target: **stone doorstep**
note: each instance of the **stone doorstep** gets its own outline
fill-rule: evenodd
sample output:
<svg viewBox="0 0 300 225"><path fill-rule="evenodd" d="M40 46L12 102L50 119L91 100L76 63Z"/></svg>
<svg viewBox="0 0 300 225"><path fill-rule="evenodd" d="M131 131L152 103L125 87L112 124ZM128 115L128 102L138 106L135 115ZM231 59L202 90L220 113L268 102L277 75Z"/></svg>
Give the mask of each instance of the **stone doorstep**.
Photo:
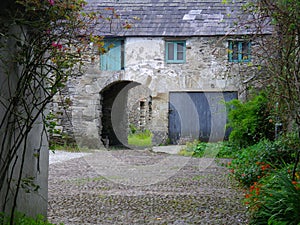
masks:
<svg viewBox="0 0 300 225"><path fill-rule="evenodd" d="M154 152L166 153L171 154L178 154L182 148L183 149L186 146L184 145L170 145L168 146L154 146L152 150Z"/></svg>

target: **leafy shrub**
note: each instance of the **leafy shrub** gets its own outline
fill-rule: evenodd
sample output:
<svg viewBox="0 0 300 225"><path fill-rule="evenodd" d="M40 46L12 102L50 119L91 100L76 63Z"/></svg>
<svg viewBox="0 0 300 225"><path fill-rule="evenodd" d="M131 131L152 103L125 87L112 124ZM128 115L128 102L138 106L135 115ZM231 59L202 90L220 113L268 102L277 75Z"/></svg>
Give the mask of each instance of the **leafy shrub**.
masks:
<svg viewBox="0 0 300 225"><path fill-rule="evenodd" d="M241 182L242 185L248 189L245 198L245 204L248 205L251 216L250 224L261 225L284 225L288 224L295 225L300 225L300 174L299 170L292 174L296 153L300 145L299 137L295 134L282 135L277 141L263 140L252 146L239 150L235 158L228 164L234 177ZM295 175L296 180L292 181L291 176Z"/></svg>
<svg viewBox="0 0 300 225"><path fill-rule="evenodd" d="M229 166L230 169L235 178L240 181L242 185L248 187L273 170L273 169L283 167L287 164L293 163L294 159L295 149L291 148L291 146L285 144L285 142L280 139L274 142L267 140L263 140L258 143L254 145L241 150L237 155L235 159L233 159Z"/></svg>
<svg viewBox="0 0 300 225"><path fill-rule="evenodd" d="M234 143L238 147L246 147L254 144L258 142L262 139L274 140L274 126L273 121L270 116L270 112L267 106L268 100L263 92L262 94L256 96L250 100L244 103L236 99L226 103L228 110L228 125L232 130L229 137L230 142Z"/></svg>
<svg viewBox="0 0 300 225"><path fill-rule="evenodd" d="M208 143L200 142L195 146L193 156L198 157L209 157L228 158L232 158L236 153L234 150L234 149L229 142L224 142Z"/></svg>
<svg viewBox="0 0 300 225"><path fill-rule="evenodd" d="M33 218L29 217L24 214L20 213L16 213L15 215L13 224L16 225L54 225L54 224L47 222L43 216L39 215L35 218ZM0 213L0 224L3 225L10 225L10 218L6 216L2 213ZM63 225L62 223L59 225Z"/></svg>
<svg viewBox="0 0 300 225"><path fill-rule="evenodd" d="M280 171L273 174L250 187L250 191L246 198L250 208L251 216L250 224L257 225L277 225L282 224L296 225L300 224L300 181L292 181L288 173L284 171Z"/></svg>
<svg viewBox="0 0 300 225"><path fill-rule="evenodd" d="M220 158L235 158L237 154L238 154L240 150L234 147L231 142L225 141L224 142L220 142L218 146L218 152L217 157Z"/></svg>
<svg viewBox="0 0 300 225"><path fill-rule="evenodd" d="M236 153L235 148L233 148L229 142L223 142L211 143L201 142L196 140L192 142L188 142L184 148L180 150L179 154L182 155L186 156L201 157L209 157L228 158L232 158Z"/></svg>
<svg viewBox="0 0 300 225"><path fill-rule="evenodd" d="M197 147L200 143L200 141L196 140L192 141L194 142L187 142L185 146L185 147L180 150L179 155L188 156L193 156L194 154L194 152Z"/></svg>
<svg viewBox="0 0 300 225"><path fill-rule="evenodd" d="M196 145L195 145L193 153L193 156L198 157L202 157L204 155L206 148L208 144L209 143L201 142L200 142Z"/></svg>
<svg viewBox="0 0 300 225"><path fill-rule="evenodd" d="M199 140L195 140L192 142L188 142L184 148L180 150L179 155L189 156L198 157L208 157L216 155L214 153L217 149L217 143L212 143L200 142ZM211 152L213 154L208 154Z"/></svg>

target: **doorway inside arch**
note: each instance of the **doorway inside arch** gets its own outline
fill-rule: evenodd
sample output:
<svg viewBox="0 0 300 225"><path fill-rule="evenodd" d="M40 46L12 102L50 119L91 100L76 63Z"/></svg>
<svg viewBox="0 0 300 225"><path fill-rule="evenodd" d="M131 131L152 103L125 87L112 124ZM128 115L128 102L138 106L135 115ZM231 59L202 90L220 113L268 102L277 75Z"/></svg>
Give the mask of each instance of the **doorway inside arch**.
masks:
<svg viewBox="0 0 300 225"><path fill-rule="evenodd" d="M129 146L136 147L147 147L152 145L152 135L151 131L152 117L152 98L150 89L142 85L132 88L129 92L128 98L129 122L129 127L128 142Z"/></svg>
<svg viewBox="0 0 300 225"><path fill-rule="evenodd" d="M130 143L128 143L129 137L132 133L133 125L138 130L144 131L148 129L148 125L151 120L149 115L151 115L151 97L149 89L139 83L131 81L118 81L110 84L103 89L100 93L100 119L101 123L99 131L102 143L106 147L131 147Z"/></svg>

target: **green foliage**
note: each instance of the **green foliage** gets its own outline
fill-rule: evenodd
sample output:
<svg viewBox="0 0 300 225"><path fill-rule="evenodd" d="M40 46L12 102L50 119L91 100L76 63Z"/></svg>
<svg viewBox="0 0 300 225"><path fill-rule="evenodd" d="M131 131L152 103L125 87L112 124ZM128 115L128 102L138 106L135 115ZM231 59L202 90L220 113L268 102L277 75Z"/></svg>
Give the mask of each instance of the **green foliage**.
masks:
<svg viewBox="0 0 300 225"><path fill-rule="evenodd" d="M259 46L256 56L261 63L262 69L250 83L255 86L259 83L260 87L268 92L269 105L275 105L277 102L279 106L278 115L285 128L289 126L292 121L296 123L299 130L300 122L300 100L299 87L300 74L299 53L300 41L299 43L300 29L300 4L299 0L266 0L262 1L249 1L245 4L243 4L242 9L249 13L257 16L258 20L243 21L243 24L258 27L256 35L260 34L261 30L267 26L271 26L277 31L269 36L261 37L261 41L256 42ZM269 18L267 23L266 18Z"/></svg>
<svg viewBox="0 0 300 225"><path fill-rule="evenodd" d="M199 142L194 148L193 156L196 157L202 157L204 154L207 147L207 143L201 142Z"/></svg>
<svg viewBox="0 0 300 225"><path fill-rule="evenodd" d="M196 140L192 141L194 142L187 142L185 147L180 150L179 155L186 156L197 156L195 155L195 151L197 152L198 156L198 157L202 157L199 155L203 154L205 146L205 143L201 143L200 141Z"/></svg>
<svg viewBox="0 0 300 225"><path fill-rule="evenodd" d="M22 178L21 181L21 187L26 193L37 192L39 190L40 186L35 184L35 178L30 176L28 177Z"/></svg>
<svg viewBox="0 0 300 225"><path fill-rule="evenodd" d="M245 199L244 202L248 207L251 217L250 224L257 225L279 225L283 224L300 225L300 174L299 169L292 173L293 165L296 153L300 145L299 137L293 133L282 136L277 141L262 140L258 143L238 151L235 158L228 165L233 175L246 189ZM293 182L291 177L294 177Z"/></svg>
<svg viewBox="0 0 300 225"><path fill-rule="evenodd" d="M236 155L239 151L240 150L236 148L229 142L219 142L218 145L218 152L217 157L220 158L235 158Z"/></svg>
<svg viewBox="0 0 300 225"><path fill-rule="evenodd" d="M53 113L49 113L46 117L44 121L45 126L47 130L47 131L51 137L53 134L57 134L60 135L61 134L61 130L57 129L56 130L57 122L56 123L57 119L57 118Z"/></svg>
<svg viewBox="0 0 300 225"><path fill-rule="evenodd" d="M139 137L141 139L146 139L152 136L152 134L150 130L146 129L146 130L139 132L136 134L138 138Z"/></svg>
<svg viewBox="0 0 300 225"><path fill-rule="evenodd" d="M151 131L147 129L143 131L138 131L133 125L134 130L133 130L134 132L131 131L131 134L129 134L128 139L128 143L129 145L145 147L146 146L151 146L152 142L152 135Z"/></svg>
<svg viewBox="0 0 300 225"><path fill-rule="evenodd" d="M282 170L274 173L270 176L263 179L261 181L251 188L251 192L248 194L247 199L251 212L252 218L251 216L250 224L257 225L275 225L282 224L296 225L300 224L300 185L299 181L292 181L289 175L286 171Z"/></svg>
<svg viewBox="0 0 300 225"><path fill-rule="evenodd" d="M15 213L14 222L13 224L16 225L55 225L53 224L48 222L43 216L39 215L35 218L33 218L29 217L24 214L20 213ZM4 213L0 213L0 224L3 225L10 225L10 218L4 215ZM60 225L63 225L61 222Z"/></svg>
<svg viewBox="0 0 300 225"><path fill-rule="evenodd" d="M251 186L255 182L256 182L262 177L267 175L274 169L283 167L287 164L294 163L295 149L285 143L282 137L282 139L272 142L268 140L263 140L256 144L243 149L237 154L235 159L233 159L229 166L233 175L242 185L247 187Z"/></svg>
<svg viewBox="0 0 300 225"><path fill-rule="evenodd" d="M80 148L75 144L65 144L61 145L59 144L53 143L49 146L50 148L50 150L54 151L58 150L59 152L60 150L70 152L79 152L86 151L86 149Z"/></svg>
<svg viewBox="0 0 300 225"><path fill-rule="evenodd" d="M250 100L244 103L236 99L226 103L228 110L228 125L232 130L228 140L238 147L246 147L254 144L265 138L270 140L274 139L274 126L273 121L270 116L270 112L267 106L268 101L264 93L256 96Z"/></svg>
<svg viewBox="0 0 300 225"><path fill-rule="evenodd" d="M135 134L137 130L136 126L133 124L129 124L130 132L130 134Z"/></svg>
<svg viewBox="0 0 300 225"><path fill-rule="evenodd" d="M179 155L187 156L200 157L209 157L228 158L232 158L234 157L236 153L235 148L233 148L229 142L223 142L211 143L201 142L196 140L192 142L188 142L185 147L180 150Z"/></svg>

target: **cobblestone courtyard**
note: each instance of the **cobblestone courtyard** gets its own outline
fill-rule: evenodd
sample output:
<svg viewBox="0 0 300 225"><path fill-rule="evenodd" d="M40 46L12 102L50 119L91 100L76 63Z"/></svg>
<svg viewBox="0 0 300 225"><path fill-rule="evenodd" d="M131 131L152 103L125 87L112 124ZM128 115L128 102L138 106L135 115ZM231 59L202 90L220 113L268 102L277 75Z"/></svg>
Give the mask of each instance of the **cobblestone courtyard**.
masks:
<svg viewBox="0 0 300 225"><path fill-rule="evenodd" d="M224 167L220 166L220 162L209 162L206 169L201 169L201 165L206 161L202 159L189 158L161 153L156 153L144 150L119 150L110 151L110 155L125 165L129 165L136 170L146 165L158 165L162 160L166 166L167 161L178 163L183 159L187 162L183 166L179 164L166 168L174 173L165 173L163 166L157 170L153 169L152 177L158 177L156 182L151 182L151 184L135 182L130 183L131 179L141 180L147 176L136 177L136 171L131 173L127 171L125 167L119 167L120 171L124 171L131 176L118 178L115 173L103 175L100 170L109 170L108 165L113 163L106 159L99 160L96 153L89 154L79 158L71 158L66 161L55 161L50 164L49 179L49 203L48 218L51 223L78 224L204 224L234 224L238 225L247 224L246 209L242 202L242 192L236 188L237 183L228 177L228 170ZM100 167L95 166L98 159ZM76 155L77 153L69 153ZM104 169L103 164L106 164Z"/></svg>

